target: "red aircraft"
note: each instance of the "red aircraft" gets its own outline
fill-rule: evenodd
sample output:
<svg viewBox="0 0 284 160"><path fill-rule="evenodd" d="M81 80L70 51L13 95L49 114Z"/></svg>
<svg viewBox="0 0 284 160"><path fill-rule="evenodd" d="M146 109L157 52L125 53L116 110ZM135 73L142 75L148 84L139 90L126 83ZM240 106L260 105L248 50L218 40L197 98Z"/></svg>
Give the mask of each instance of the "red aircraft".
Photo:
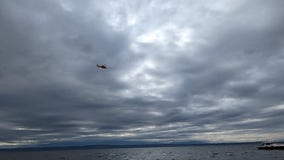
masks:
<svg viewBox="0 0 284 160"><path fill-rule="evenodd" d="M107 69L107 67L104 63L104 65L98 65L97 63L97 66L98 68Z"/></svg>

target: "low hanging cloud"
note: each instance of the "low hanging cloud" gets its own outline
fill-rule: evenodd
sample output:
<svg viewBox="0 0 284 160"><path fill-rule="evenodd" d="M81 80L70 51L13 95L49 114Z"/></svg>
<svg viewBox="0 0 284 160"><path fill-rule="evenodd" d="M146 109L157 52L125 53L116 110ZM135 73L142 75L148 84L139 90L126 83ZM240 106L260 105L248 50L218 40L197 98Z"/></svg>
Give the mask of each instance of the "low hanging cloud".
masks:
<svg viewBox="0 0 284 160"><path fill-rule="evenodd" d="M283 104L284 90L284 47L284 39L283 2L279 0L265 1L220 1L216 2L204 1L124 1L109 1L91 0L83 2L46 0L9 1L3 0L0 4L0 146L7 147L14 145L29 145L78 143L89 144L124 144L156 142L160 143L215 142L234 142L270 140L283 140L284 127L282 122L284 110ZM108 70L98 69L95 64L107 64Z"/></svg>

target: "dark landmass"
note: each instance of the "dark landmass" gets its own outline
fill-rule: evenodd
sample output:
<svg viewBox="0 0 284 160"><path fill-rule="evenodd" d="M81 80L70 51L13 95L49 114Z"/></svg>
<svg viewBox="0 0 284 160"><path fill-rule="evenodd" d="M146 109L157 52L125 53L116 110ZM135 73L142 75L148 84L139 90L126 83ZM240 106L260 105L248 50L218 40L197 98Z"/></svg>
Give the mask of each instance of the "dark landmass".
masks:
<svg viewBox="0 0 284 160"><path fill-rule="evenodd" d="M103 149L122 148L136 148L155 147L175 147L192 146L196 146L215 145L229 145L254 144L258 144L261 142L243 142L241 143L188 143L174 144L176 143L170 144L140 144L122 145L118 145L120 144L114 145L92 145L72 146L59 146L45 147L39 146L41 147L33 147L5 148L0 149L0 153L2 151L42 151L61 150L78 150L83 149L81 150L90 149Z"/></svg>

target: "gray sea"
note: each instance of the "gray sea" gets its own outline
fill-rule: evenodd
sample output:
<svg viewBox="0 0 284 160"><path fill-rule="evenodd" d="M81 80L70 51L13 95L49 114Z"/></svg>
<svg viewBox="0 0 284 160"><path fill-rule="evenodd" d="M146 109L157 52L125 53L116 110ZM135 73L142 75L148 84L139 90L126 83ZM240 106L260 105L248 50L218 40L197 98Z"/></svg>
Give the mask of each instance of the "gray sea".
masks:
<svg viewBox="0 0 284 160"><path fill-rule="evenodd" d="M89 149L67 150L60 150L38 151L0 151L0 159L3 160L284 160L284 150L257 150L257 144L236 144L234 145L201 145L197 146L175 147L156 147L134 148L125 148L103 149Z"/></svg>

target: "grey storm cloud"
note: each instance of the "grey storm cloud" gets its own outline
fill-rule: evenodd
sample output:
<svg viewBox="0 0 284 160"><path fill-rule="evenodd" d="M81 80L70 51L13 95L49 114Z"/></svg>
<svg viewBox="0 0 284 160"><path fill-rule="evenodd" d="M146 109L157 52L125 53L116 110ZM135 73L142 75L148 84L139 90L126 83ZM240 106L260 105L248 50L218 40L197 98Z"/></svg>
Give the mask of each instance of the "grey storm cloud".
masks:
<svg viewBox="0 0 284 160"><path fill-rule="evenodd" d="M95 144L108 143L157 142L161 143L198 141L209 142L228 142L270 140L283 140L284 127L282 122L284 107L283 101L284 93L284 40L283 1L278 0L266 1L205 1L166 1L162 0L154 1L107 1L91 0L82 2L65 0L28 0L24 1L10 0L1 0L0 6L0 147L23 145L76 143ZM107 64L108 70L103 70L96 68L96 64Z"/></svg>

